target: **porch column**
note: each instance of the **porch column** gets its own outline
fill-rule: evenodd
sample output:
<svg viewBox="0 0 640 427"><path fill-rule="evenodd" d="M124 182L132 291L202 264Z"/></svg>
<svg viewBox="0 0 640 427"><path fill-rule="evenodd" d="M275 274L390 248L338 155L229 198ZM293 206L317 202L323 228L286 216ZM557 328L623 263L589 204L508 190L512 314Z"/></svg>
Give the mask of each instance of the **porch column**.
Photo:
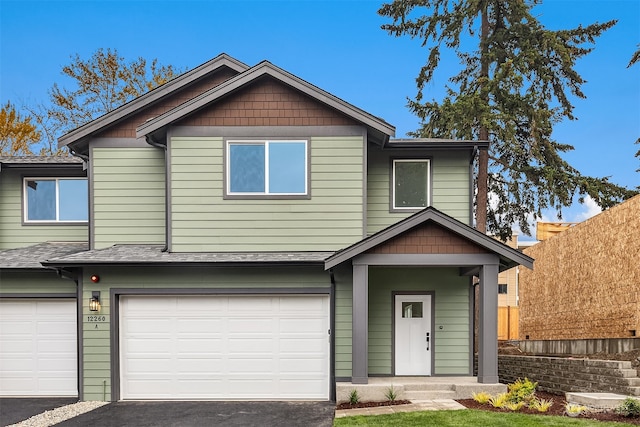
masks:
<svg viewBox="0 0 640 427"><path fill-rule="evenodd" d="M498 383L498 350L497 323L498 313L498 263L494 264L485 264L480 268L479 309L478 354L478 383Z"/></svg>
<svg viewBox="0 0 640 427"><path fill-rule="evenodd" d="M353 280L352 303L352 384L368 384L368 264L353 264Z"/></svg>

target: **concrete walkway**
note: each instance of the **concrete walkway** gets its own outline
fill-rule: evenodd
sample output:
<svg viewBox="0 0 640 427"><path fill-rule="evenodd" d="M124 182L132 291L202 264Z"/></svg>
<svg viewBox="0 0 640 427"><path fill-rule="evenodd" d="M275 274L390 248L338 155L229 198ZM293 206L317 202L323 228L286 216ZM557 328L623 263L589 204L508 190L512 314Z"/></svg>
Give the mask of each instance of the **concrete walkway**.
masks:
<svg viewBox="0 0 640 427"><path fill-rule="evenodd" d="M452 399L435 399L429 400L414 401L410 404L401 405L383 406L367 408L348 409L335 411L335 418L362 415L380 415L407 412L443 410L457 410L466 409L464 406Z"/></svg>

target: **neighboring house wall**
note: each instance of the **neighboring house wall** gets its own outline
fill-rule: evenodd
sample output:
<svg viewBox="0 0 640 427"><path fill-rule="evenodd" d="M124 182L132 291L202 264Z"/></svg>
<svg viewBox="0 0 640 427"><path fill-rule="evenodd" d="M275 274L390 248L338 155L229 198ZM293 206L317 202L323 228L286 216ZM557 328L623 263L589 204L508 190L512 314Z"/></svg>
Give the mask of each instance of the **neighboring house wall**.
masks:
<svg viewBox="0 0 640 427"><path fill-rule="evenodd" d="M517 288L519 267L515 267L504 271L499 274L498 281L499 285L506 285L507 289L507 293L499 293L498 298L498 307L514 307L518 305L518 299ZM512 236L506 243L509 247L518 248L518 234L514 232Z"/></svg>
<svg viewBox="0 0 640 427"><path fill-rule="evenodd" d="M128 288L149 289L155 295L161 295L163 290L207 289L222 288L264 289L325 288L328 295L331 285L330 275L320 267L235 267L193 267L175 268L171 267L137 268L115 267L105 267L85 268L83 279L83 294L82 299L84 319L83 328L83 355L82 368L84 372L82 386L85 400L111 400L111 370L115 362L112 358L111 313L115 312L110 299L110 292L112 288L124 289ZM89 311L88 303L94 291L100 291L101 308L99 313L93 313ZM100 282L95 284L90 281L90 276L95 274L100 276ZM98 321L87 321L96 314L100 316Z"/></svg>
<svg viewBox="0 0 640 427"><path fill-rule="evenodd" d="M147 145L125 140L133 147L92 147L91 173L92 177L92 224L93 248L98 249L117 244L146 243L153 244L163 244L165 240L165 169L164 151Z"/></svg>
<svg viewBox="0 0 640 427"><path fill-rule="evenodd" d="M49 171L44 168L38 171L34 170L23 170L11 169L3 170L0 179L0 250L23 247L47 241L87 241L88 235L88 227L86 223L82 224L31 224L27 225L23 223L23 177L46 177L79 176L78 172Z"/></svg>
<svg viewBox="0 0 640 427"><path fill-rule="evenodd" d="M636 336L640 328L638 283L640 283L640 264L637 257L640 252L640 195L627 201L525 250L525 254L535 258L535 271L520 267L520 339L566 339L615 338Z"/></svg>
<svg viewBox="0 0 640 427"><path fill-rule="evenodd" d="M390 206L391 176L391 163L394 158L402 159L413 158L429 158L431 170L431 205L443 212L466 224L470 224L470 175L469 160L461 152L451 151L434 151L427 154L423 151L395 150L387 149L381 150L379 146L369 144L368 149L367 196L367 234L371 235L401 220L414 213L416 211L398 212L391 212Z"/></svg>

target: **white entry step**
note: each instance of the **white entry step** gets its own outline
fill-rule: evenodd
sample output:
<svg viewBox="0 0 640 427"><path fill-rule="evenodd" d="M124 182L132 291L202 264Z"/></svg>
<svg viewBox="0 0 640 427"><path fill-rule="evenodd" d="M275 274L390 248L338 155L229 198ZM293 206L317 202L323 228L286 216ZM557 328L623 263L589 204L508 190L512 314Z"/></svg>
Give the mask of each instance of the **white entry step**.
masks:
<svg viewBox="0 0 640 427"><path fill-rule="evenodd" d="M577 404L597 409L615 409L629 396L612 393L600 393L594 392L590 393L588 392L584 393L570 392L566 392L566 399L568 403Z"/></svg>

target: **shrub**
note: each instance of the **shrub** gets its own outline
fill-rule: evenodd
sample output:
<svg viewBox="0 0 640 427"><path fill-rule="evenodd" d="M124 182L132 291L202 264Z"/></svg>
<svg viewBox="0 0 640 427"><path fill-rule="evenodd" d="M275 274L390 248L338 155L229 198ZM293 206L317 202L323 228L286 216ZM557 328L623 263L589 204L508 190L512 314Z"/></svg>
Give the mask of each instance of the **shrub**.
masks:
<svg viewBox="0 0 640 427"><path fill-rule="evenodd" d="M353 389L349 394L349 403L352 405L358 404L360 400L360 397L356 389Z"/></svg>
<svg viewBox="0 0 640 427"><path fill-rule="evenodd" d="M627 397L616 409L617 413L626 417L634 417L632 418L640 417L640 401L631 397Z"/></svg>
<svg viewBox="0 0 640 427"><path fill-rule="evenodd" d="M551 408L553 404L553 400L537 399L534 398L529 402L528 407L539 412L546 412Z"/></svg>
<svg viewBox="0 0 640 427"><path fill-rule="evenodd" d="M508 400L514 403L523 402L527 402L533 398L538 382L533 382L526 378L524 380L520 379L520 378L513 383L508 385Z"/></svg>
<svg viewBox="0 0 640 427"><path fill-rule="evenodd" d="M499 408L503 407L509 402L507 393L500 393L499 395L493 396L489 399L489 404L494 407Z"/></svg>
<svg viewBox="0 0 640 427"><path fill-rule="evenodd" d="M521 409L525 404L524 400L519 402L507 402L501 407L508 409L512 411L517 411Z"/></svg>
<svg viewBox="0 0 640 427"><path fill-rule="evenodd" d="M587 411L587 407L580 405L567 403L565 407L565 411L567 415L575 417Z"/></svg>
<svg viewBox="0 0 640 427"><path fill-rule="evenodd" d="M385 395L385 396L389 401L394 402L397 400L398 396L398 394L392 385L386 390Z"/></svg>
<svg viewBox="0 0 640 427"><path fill-rule="evenodd" d="M485 404L489 403L489 402L492 397L489 393L485 392L481 392L477 393L474 392L472 396L474 400L475 401L481 404Z"/></svg>

